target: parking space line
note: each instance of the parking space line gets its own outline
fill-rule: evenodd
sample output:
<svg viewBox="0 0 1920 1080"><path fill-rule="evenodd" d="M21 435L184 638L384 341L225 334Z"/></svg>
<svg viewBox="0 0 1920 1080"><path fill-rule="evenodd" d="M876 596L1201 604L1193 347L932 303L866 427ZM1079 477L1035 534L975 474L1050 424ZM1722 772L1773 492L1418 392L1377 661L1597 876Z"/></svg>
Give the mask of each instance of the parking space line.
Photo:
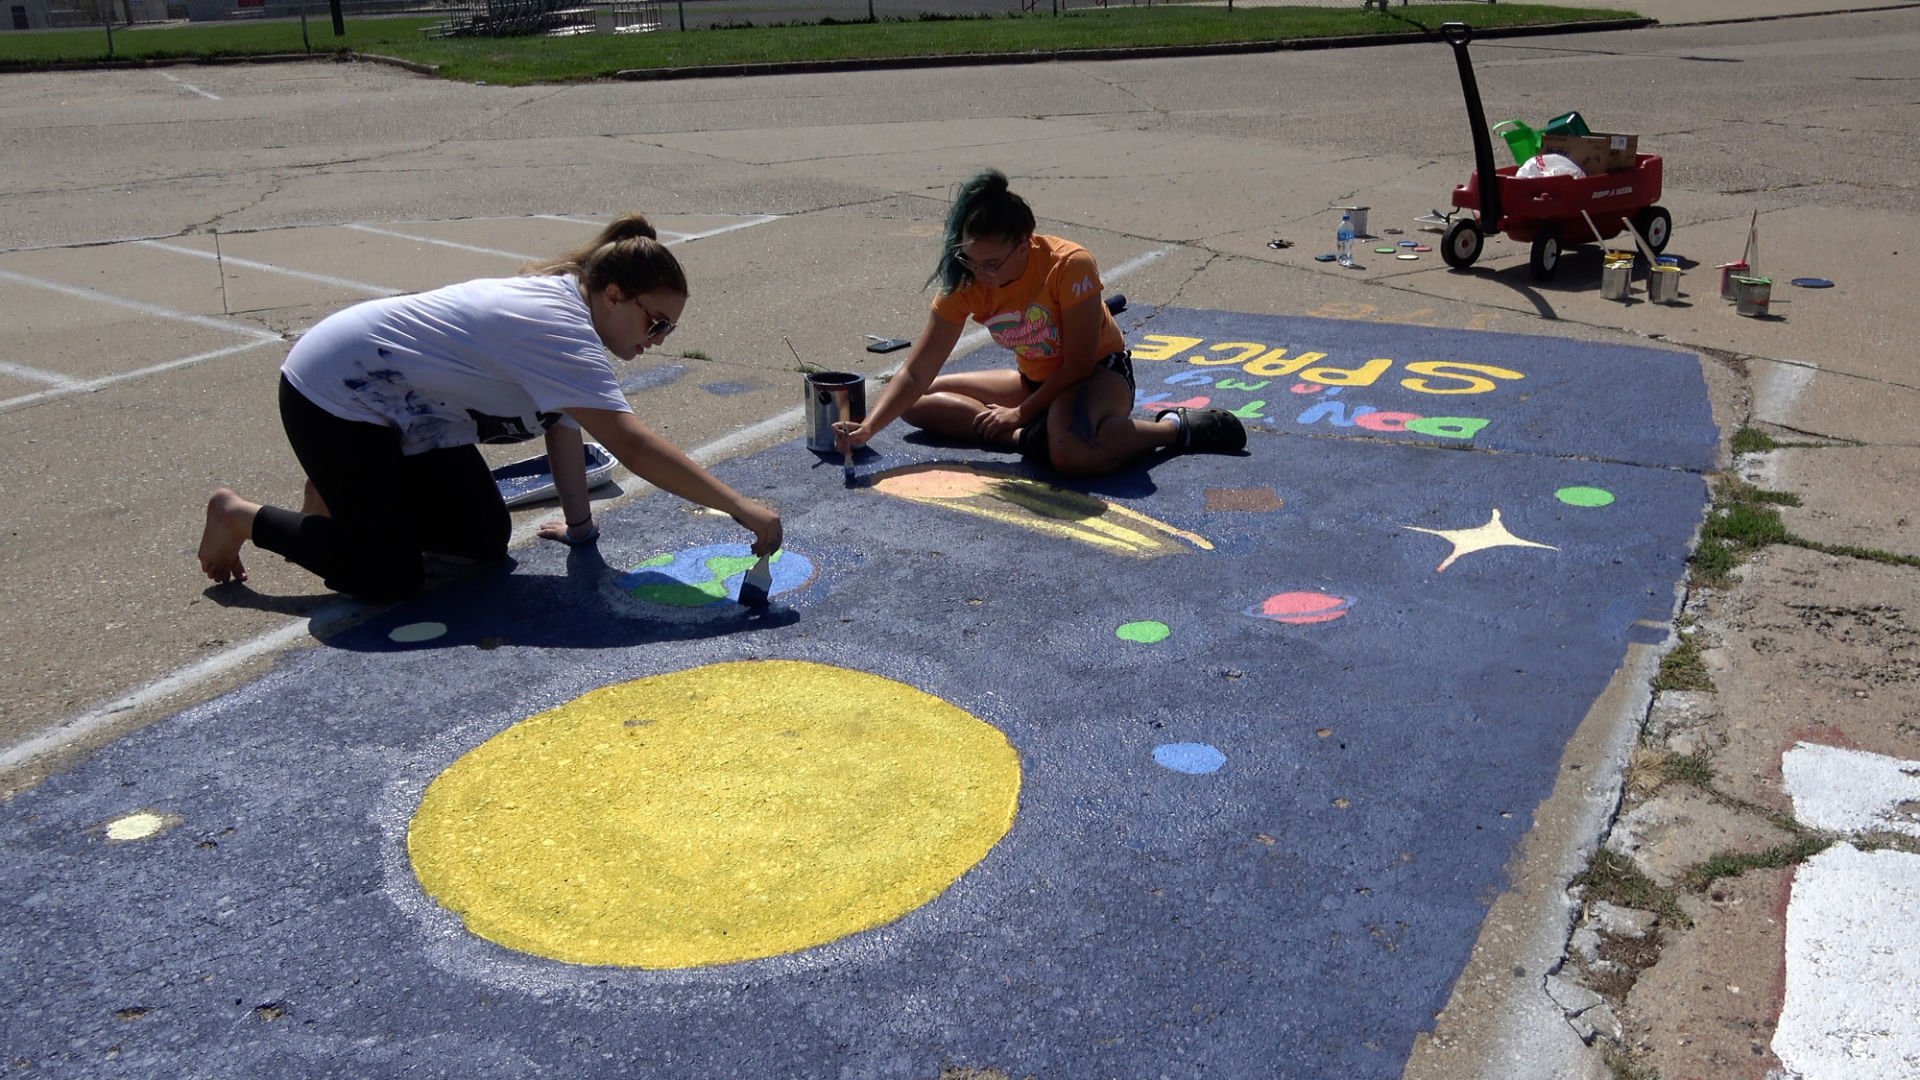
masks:
<svg viewBox="0 0 1920 1080"><path fill-rule="evenodd" d="M478 254L498 256L524 262L535 261L543 256L518 253L466 244L432 237L415 235L392 229L351 222L346 228L378 235Z"/></svg>
<svg viewBox="0 0 1920 1080"><path fill-rule="evenodd" d="M215 101L221 101L221 97L177 78L171 74L162 72L163 77L202 97Z"/></svg>
<svg viewBox="0 0 1920 1080"><path fill-rule="evenodd" d="M50 383L59 387L69 387L77 384L79 380L56 373L0 361L0 374L9 375L29 381Z"/></svg>
<svg viewBox="0 0 1920 1080"><path fill-rule="evenodd" d="M7 281L43 289L86 300L100 302L155 317L246 336L265 341L281 341L280 335L240 322L188 313L141 301L106 293L87 287L71 285L0 269L0 281Z"/></svg>
<svg viewBox="0 0 1920 1080"><path fill-rule="evenodd" d="M283 339L273 337L250 341L134 370L88 380L70 380L54 388L0 401L0 414L47 400L97 390L119 383L201 363L210 360L262 347L268 344L279 344Z"/></svg>
<svg viewBox="0 0 1920 1080"><path fill-rule="evenodd" d="M673 238L662 241L668 246L719 235L780 220L781 215L764 215L697 233L682 233L672 230L659 229L660 234ZM601 227L605 222L572 216L547 214L534 216L540 219Z"/></svg>
<svg viewBox="0 0 1920 1080"><path fill-rule="evenodd" d="M353 280L296 270L277 265L209 252L155 240L141 240L141 244L174 253L212 260L240 267L267 272L366 293L373 296L386 297L401 295L405 291Z"/></svg>

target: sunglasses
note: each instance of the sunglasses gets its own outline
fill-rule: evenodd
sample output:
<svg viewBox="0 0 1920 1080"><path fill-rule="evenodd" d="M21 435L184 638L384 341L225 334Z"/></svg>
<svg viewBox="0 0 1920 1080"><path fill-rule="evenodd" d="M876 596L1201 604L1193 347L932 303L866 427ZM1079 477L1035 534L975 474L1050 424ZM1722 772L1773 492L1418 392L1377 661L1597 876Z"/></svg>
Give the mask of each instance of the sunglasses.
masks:
<svg viewBox="0 0 1920 1080"><path fill-rule="evenodd" d="M995 274L1023 250L1026 245L1024 240L1019 242L1005 254L998 259L976 262L963 251L955 249L954 254L955 260L975 273Z"/></svg>
<svg viewBox="0 0 1920 1080"><path fill-rule="evenodd" d="M677 327L677 322L658 316L636 298L636 305L648 320L647 336L663 339L672 333Z"/></svg>

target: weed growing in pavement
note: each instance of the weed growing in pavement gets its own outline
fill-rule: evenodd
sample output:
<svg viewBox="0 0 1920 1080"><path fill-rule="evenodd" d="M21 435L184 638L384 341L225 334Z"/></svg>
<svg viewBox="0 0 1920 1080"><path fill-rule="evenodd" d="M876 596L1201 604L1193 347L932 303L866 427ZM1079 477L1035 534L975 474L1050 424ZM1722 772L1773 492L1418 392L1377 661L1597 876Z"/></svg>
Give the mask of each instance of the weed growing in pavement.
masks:
<svg viewBox="0 0 1920 1080"><path fill-rule="evenodd" d="M1730 441L1730 449L1733 454L1738 455L1767 452L1778 448L1780 444L1764 431L1750 426L1742 426L1734 435Z"/></svg>
<svg viewBox="0 0 1920 1080"><path fill-rule="evenodd" d="M712 357L700 349L687 349L679 354L683 359L705 361L710 361Z"/></svg>
<svg viewBox="0 0 1920 1080"><path fill-rule="evenodd" d="M1680 624L1679 642L1661 658L1659 670L1651 685L1652 691L1711 691L1715 689L1703 658L1697 635L1683 632L1694 623L1690 617L1683 617Z"/></svg>
<svg viewBox="0 0 1920 1080"><path fill-rule="evenodd" d="M1712 767L1707 757L1702 754L1688 755L1669 755L1662 764L1661 769L1664 778L1689 784L1704 791L1710 791L1714 775Z"/></svg>
<svg viewBox="0 0 1920 1080"><path fill-rule="evenodd" d="M1663 924L1684 928L1692 926L1691 920L1679 903L1677 890L1657 883L1638 869L1629 857L1602 848L1596 852L1586 868L1573 878L1572 884L1581 888L1585 899L1604 901L1620 906L1654 913Z"/></svg>
<svg viewBox="0 0 1920 1080"><path fill-rule="evenodd" d="M1774 506L1783 493L1764 492L1753 484L1729 475L1723 475L1715 486L1714 497L1692 561L1693 585L1707 587L1723 587L1729 582L1732 571L1755 552L1766 546L1788 541L1789 535Z"/></svg>
<svg viewBox="0 0 1920 1080"><path fill-rule="evenodd" d="M1738 430L1730 441L1730 450L1736 455L1767 452L1778 449L1820 449L1838 446L1856 446L1861 444L1851 440L1782 441L1757 428L1747 426Z"/></svg>
<svg viewBox="0 0 1920 1080"><path fill-rule="evenodd" d="M1610 1046L1603 1051L1603 1061L1610 1071L1615 1080L1662 1080L1658 1070L1649 1065L1633 1060L1626 1051Z"/></svg>
<svg viewBox="0 0 1920 1080"><path fill-rule="evenodd" d="M1711 857L1688 869L1683 878L1684 883L1693 891L1704 891L1716 881L1728 877L1737 877L1751 869L1778 869L1797 865L1828 847L1833 841L1829 837L1807 834L1759 852L1745 853L1725 853Z"/></svg>

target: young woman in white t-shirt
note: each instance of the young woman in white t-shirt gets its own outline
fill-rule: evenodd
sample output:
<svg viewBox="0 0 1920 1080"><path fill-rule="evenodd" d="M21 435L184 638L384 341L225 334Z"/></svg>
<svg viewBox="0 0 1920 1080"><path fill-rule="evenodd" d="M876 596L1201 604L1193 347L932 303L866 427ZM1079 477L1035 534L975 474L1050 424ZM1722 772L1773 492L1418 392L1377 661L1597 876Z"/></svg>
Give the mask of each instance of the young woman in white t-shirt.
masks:
<svg viewBox="0 0 1920 1080"><path fill-rule="evenodd" d="M495 563L505 557L512 523L477 442L516 442L544 435L564 520L542 524L540 536L576 545L598 537L587 495L582 428L634 474L663 490L728 514L754 535L754 554L771 554L782 545L782 525L776 510L739 494L640 422L630 410L607 352L627 361L675 330L689 294L683 270L643 215L629 213L582 248L509 278L476 280L428 292L365 302L325 318L295 343L283 365L279 396L283 425L309 482L299 511L253 503L223 487L210 496L198 554L202 568L215 583L247 579L240 552L248 540L320 575L332 589L377 602L405 597L422 582L427 551Z"/></svg>

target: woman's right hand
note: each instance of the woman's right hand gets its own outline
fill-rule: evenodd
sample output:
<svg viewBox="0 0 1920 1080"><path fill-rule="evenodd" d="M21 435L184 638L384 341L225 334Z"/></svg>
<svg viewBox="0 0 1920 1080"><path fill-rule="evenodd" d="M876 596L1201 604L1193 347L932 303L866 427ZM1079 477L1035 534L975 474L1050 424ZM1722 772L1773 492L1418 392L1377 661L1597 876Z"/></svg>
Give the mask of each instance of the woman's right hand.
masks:
<svg viewBox="0 0 1920 1080"><path fill-rule="evenodd" d="M741 508L731 515L734 520L755 535L756 541L751 550L755 556L771 556L783 546L783 526L778 512L769 506L749 499L743 501Z"/></svg>
<svg viewBox="0 0 1920 1080"><path fill-rule="evenodd" d="M842 453L866 445L875 433L866 429L866 424L848 420L834 422L832 428L836 436L836 449Z"/></svg>

